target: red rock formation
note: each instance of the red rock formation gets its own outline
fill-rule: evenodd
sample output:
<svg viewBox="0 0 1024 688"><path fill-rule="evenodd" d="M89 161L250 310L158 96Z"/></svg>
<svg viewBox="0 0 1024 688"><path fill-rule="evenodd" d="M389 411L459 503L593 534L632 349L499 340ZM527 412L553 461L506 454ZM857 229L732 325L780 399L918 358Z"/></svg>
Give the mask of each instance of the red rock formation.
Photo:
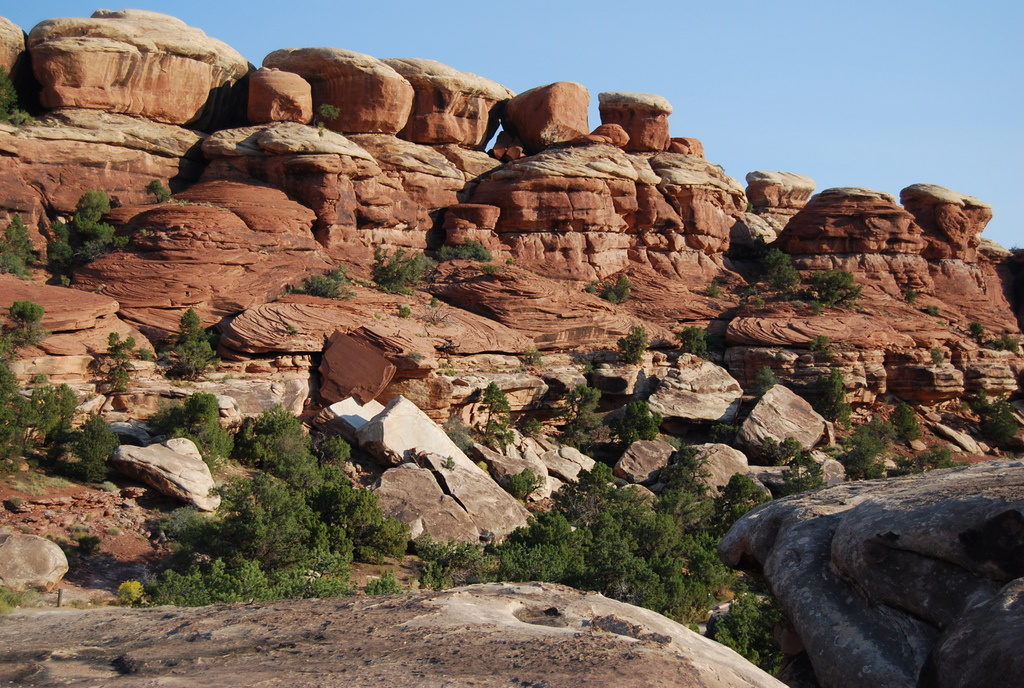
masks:
<svg viewBox="0 0 1024 688"><path fill-rule="evenodd" d="M746 194L756 213L774 219L784 227L789 220L806 205L815 187L814 181L809 177L795 173L783 172L754 171L746 175Z"/></svg>
<svg viewBox="0 0 1024 688"><path fill-rule="evenodd" d="M249 121L255 124L283 121L288 121L306 124L313 119L313 106L311 85L296 73L264 68L253 72L250 76L247 114Z"/></svg>
<svg viewBox="0 0 1024 688"><path fill-rule="evenodd" d="M554 143L568 141L587 134L590 129L588 122L589 93L585 87L575 82L557 82L545 86L537 87L521 93L508 101L502 121L506 130L519 138L529 154L538 153Z"/></svg>
<svg viewBox="0 0 1024 688"><path fill-rule="evenodd" d="M348 335L339 330L330 336L325 347L319 370L321 377L320 396L328 405L353 396L360 404L364 405L375 399L383 391L394 376L396 368L378 349Z"/></svg>
<svg viewBox="0 0 1024 688"><path fill-rule="evenodd" d="M108 254L75 271L74 287L89 291L101 288L121 304L120 315L145 331L161 337L177 332L181 314L192 306L207 325L272 298L308 274L327 271L329 264L312 234L313 211L287 198L283 192L269 187L223 181L198 183L176 197L185 203L122 208L115 215L133 237L127 250Z"/></svg>
<svg viewBox="0 0 1024 688"><path fill-rule="evenodd" d="M705 158L704 148L702 142L698 139L690 137L676 137L671 139L668 148L668 152L690 155L701 158Z"/></svg>
<svg viewBox="0 0 1024 688"><path fill-rule="evenodd" d="M0 223L4 228L12 215L17 213L36 234L33 241L42 250L50 218L56 215L68 215L74 211L78 200L87 190L104 190L115 203L124 205L145 203L152 198L144 189L153 178L171 185L193 182L199 175L203 160L198 148L203 138L201 134L176 126L155 123L126 116L79 109L64 109L49 113L38 121L18 128L0 125Z"/></svg>
<svg viewBox="0 0 1024 688"><path fill-rule="evenodd" d="M602 124L617 124L623 127L629 137L629 142L626 146L626 151L637 152L658 152L668 150L670 143L669 125L667 119L673 110L667 100L660 96L642 93L606 92L599 94L599 108Z"/></svg>
<svg viewBox="0 0 1024 688"><path fill-rule="evenodd" d="M900 192L900 202L914 217L916 222L923 230L927 245L922 254L925 258L932 259L956 258L969 262L975 262L981 233L992 216L991 206L977 199L939 186L928 184L913 184Z"/></svg>
<svg viewBox="0 0 1024 688"><path fill-rule="evenodd" d="M811 198L804 208L792 217L777 242L784 252L796 255L815 254L871 253L893 253L920 254L925 245L920 227L914 224L914 217L898 206L889 194L856 188L835 188L825 190Z"/></svg>
<svg viewBox="0 0 1024 688"><path fill-rule="evenodd" d="M404 128L412 110L414 91L410 83L391 67L374 57L351 51L333 48L303 48L273 51L263 59L263 67L298 73L311 84L315 109L324 104L337 107L340 113L338 117L323 120L328 127L335 131L347 133L385 133L396 134Z"/></svg>
<svg viewBox="0 0 1024 688"><path fill-rule="evenodd" d="M222 93L249 72L247 61L232 48L173 17L143 10L97 11L89 19L69 18L47 20L37 25L29 35L28 44L36 77L43 86L41 101L45 108L77 107L129 114L172 124L195 124L209 121L213 109L224 104Z"/></svg>
<svg viewBox="0 0 1024 688"><path fill-rule="evenodd" d="M492 137L498 125L498 105L514 96L513 92L497 83L469 73L459 71L433 60L405 58L384 59L383 62L394 69L410 83L415 91L412 112L406 125L399 134L401 138L420 144L439 144L452 143L471 148L480 148Z"/></svg>
<svg viewBox="0 0 1024 688"><path fill-rule="evenodd" d="M25 35L21 28L6 18L0 16L0 65L10 75L19 59L26 48L25 41Z"/></svg>

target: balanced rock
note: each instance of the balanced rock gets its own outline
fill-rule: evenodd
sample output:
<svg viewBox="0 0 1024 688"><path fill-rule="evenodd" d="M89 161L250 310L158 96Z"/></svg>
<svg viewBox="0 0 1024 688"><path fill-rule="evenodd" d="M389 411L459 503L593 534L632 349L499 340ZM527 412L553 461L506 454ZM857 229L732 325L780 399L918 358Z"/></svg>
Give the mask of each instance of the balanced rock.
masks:
<svg viewBox="0 0 1024 688"><path fill-rule="evenodd" d="M621 126L630 138L624 149L633 152L658 152L668 150L670 143L669 123L667 119L674 109L665 98L653 94L617 92L604 92L599 94L599 109L602 125L616 124Z"/></svg>
<svg viewBox="0 0 1024 688"><path fill-rule="evenodd" d="M263 59L263 67L277 69L298 74L311 84L314 106L329 105L339 109L338 117L322 119L326 126L335 131L350 133L379 133L396 134L404 128L412 110L414 90L410 83L391 67L380 60L364 54L336 48L299 48L273 51Z"/></svg>
<svg viewBox="0 0 1024 688"><path fill-rule="evenodd" d="M660 381L657 388L648 400L651 410L661 414L666 424L673 425L692 423L731 423L738 412L743 391L738 382L722 368L708 361L692 355L681 356L676 366L668 371Z"/></svg>
<svg viewBox="0 0 1024 688"><path fill-rule="evenodd" d="M371 401L365 404L360 404L355 398L348 398L341 401L331 404L320 411L314 421L316 425L327 433L341 435L347 442L357 442L356 433L360 428L384 410L384 406L376 401Z"/></svg>
<svg viewBox="0 0 1024 688"><path fill-rule="evenodd" d="M143 10L98 10L89 18L63 18L43 21L32 29L27 42L36 78L42 85L41 102L45 108L78 107L134 115L164 123L202 125L209 122L217 107L227 105L231 86L248 73L248 62L232 48L173 17Z"/></svg>
<svg viewBox="0 0 1024 688"><path fill-rule="evenodd" d="M923 230L927 245L923 253L924 257L931 259L943 259L956 258L975 263L982 232L992 216L992 206L975 198L933 184L914 184L900 191L900 202L914 217L915 221Z"/></svg>
<svg viewBox="0 0 1024 688"><path fill-rule="evenodd" d="M249 94L247 114L250 122L256 124L271 122L290 121L305 124L313 119L313 105L311 85L298 74L274 69L263 68L252 73L249 78Z"/></svg>
<svg viewBox="0 0 1024 688"><path fill-rule="evenodd" d="M804 175L788 172L754 171L747 174L745 178L747 183L746 193L757 214L768 216L780 222L783 226L800 210L805 206L815 188L814 180Z"/></svg>
<svg viewBox="0 0 1024 688"><path fill-rule="evenodd" d="M434 454L443 458L450 457L457 464L477 467L437 424L428 417L413 403L401 395L388 403L382 412L361 427L356 434L361 447L386 464L395 465L414 460L418 454Z"/></svg>
<svg viewBox="0 0 1024 688"><path fill-rule="evenodd" d="M920 254L926 245L921 228L915 224L913 216L897 204L891 195L866 189L845 187L827 189L813 196L800 211L791 218L777 241L782 250L793 255L816 254L846 254L857 253Z"/></svg>
<svg viewBox="0 0 1024 688"><path fill-rule="evenodd" d="M1024 573L1021 545L1024 528L1024 462L1002 460L883 481L860 481L770 502L739 520L720 543L719 554L726 564L765 578L803 644L822 688L876 688L880 686L995 686L1019 684L1021 665L1018 652L996 661L988 652L1021 635L1019 582ZM982 667L977 658L990 655L994 660ZM964 633L968 627L974 633L968 641Z"/></svg>
<svg viewBox="0 0 1024 688"><path fill-rule="evenodd" d="M528 154L536 154L553 144L574 139L587 134L590 129L588 122L589 93L583 85L573 82L558 82L522 92L507 102L503 121L507 129L515 133L525 146Z"/></svg>
<svg viewBox="0 0 1024 688"><path fill-rule="evenodd" d="M55 543L39 536L19 533L0 533L0 585L16 592L32 589L49 591L62 579L69 569L68 561L62 549Z"/></svg>
<svg viewBox="0 0 1024 688"><path fill-rule="evenodd" d="M110 460L111 466L122 473L149 485L161 493L191 504L204 511L213 511L219 506L221 497L209 494L214 485L211 473L196 445L190 440L183 438L173 438L160 444L143 447L123 445L117 448Z"/></svg>
<svg viewBox="0 0 1024 688"><path fill-rule="evenodd" d="M766 438L781 444L786 438L793 438L805 449L813 448L826 434L826 421L811 406L808 402L783 385L778 384L765 392L741 427L736 440L756 454L761 452Z"/></svg>
<svg viewBox="0 0 1024 688"><path fill-rule="evenodd" d="M452 143L471 148L479 148L489 140L498 126L497 105L513 97L513 92L497 83L470 73L459 71L433 60L408 58L396 58L382 60L411 84L415 93L410 118L399 134L401 138L417 143L434 145Z"/></svg>

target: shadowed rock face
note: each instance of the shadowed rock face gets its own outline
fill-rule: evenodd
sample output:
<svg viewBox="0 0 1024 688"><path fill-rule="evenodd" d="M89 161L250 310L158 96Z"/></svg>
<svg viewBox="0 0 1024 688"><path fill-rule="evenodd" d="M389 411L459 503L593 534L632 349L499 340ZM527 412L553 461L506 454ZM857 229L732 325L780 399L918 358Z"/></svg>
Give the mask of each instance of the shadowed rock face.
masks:
<svg viewBox="0 0 1024 688"><path fill-rule="evenodd" d="M882 686L1016 685L1024 668L1019 654L987 665L974 661L961 664L964 633L971 632L974 638L1003 638L1010 623L1018 639L1024 630L1018 608L1021 601L1020 581L1024 573L1024 462L1003 460L904 478L848 484L776 501L755 510L736 523L720 544L719 554L728 565L764 576L802 640L823 688L878 688ZM918 684L919 675L931 678Z"/></svg>
<svg viewBox="0 0 1024 688"><path fill-rule="evenodd" d="M276 684L299 687L333 685L385 685L397 688L451 685L484 687L584 685L599 688L672 685L681 688L780 688L784 685L753 666L732 651L648 610L556 585L538 584L495 584L397 596L296 600L250 605L226 605L188 609L61 611L18 613L7 617L0 629L0 680L13 683L126 686L160 684L218 687Z"/></svg>

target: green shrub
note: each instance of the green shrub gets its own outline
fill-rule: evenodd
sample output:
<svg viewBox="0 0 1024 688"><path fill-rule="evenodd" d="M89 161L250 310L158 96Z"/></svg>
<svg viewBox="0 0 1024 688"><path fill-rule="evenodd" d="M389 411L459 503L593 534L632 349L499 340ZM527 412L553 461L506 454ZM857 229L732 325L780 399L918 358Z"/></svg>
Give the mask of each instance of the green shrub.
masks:
<svg viewBox="0 0 1024 688"><path fill-rule="evenodd" d="M504 273L505 266L489 263L478 266L482 274L490 276Z"/></svg>
<svg viewBox="0 0 1024 688"><path fill-rule="evenodd" d="M24 224L20 216L15 214L0 240L0 274L5 273L13 274L19 277L26 278L32 276L28 268L35 262L35 256L28 229Z"/></svg>
<svg viewBox="0 0 1024 688"><path fill-rule="evenodd" d="M146 185L146 192L154 196L156 203L163 203L169 201L171 197L171 193L163 184L159 179L153 179Z"/></svg>
<svg viewBox="0 0 1024 688"><path fill-rule="evenodd" d="M382 248L376 248L374 255L374 263L372 267L372 279L382 291L389 293L411 294L413 288L420 285L429 271L434 268L434 263L419 251L407 257L405 249L398 249L392 254Z"/></svg>
<svg viewBox="0 0 1024 688"><path fill-rule="evenodd" d="M567 393L564 409L558 414L565 420L558 438L562 443L583 450L591 446L594 431L601 425L600 419L595 412L601 397L601 391L583 384L579 384Z"/></svg>
<svg viewBox="0 0 1024 688"><path fill-rule="evenodd" d="M543 479L528 468L526 468L518 474L510 477L503 488L512 496L518 500L523 501L530 494L542 485Z"/></svg>
<svg viewBox="0 0 1024 688"><path fill-rule="evenodd" d="M472 449L474 442L470 429L456 416L452 416L444 423L443 428L449 438L459 449L468 454Z"/></svg>
<svg viewBox="0 0 1024 688"><path fill-rule="evenodd" d="M506 395L495 382L491 382L482 392L480 404L480 410L486 417L476 426L476 430L480 433L482 442L493 449L503 451L512 441L515 433L511 430L510 405Z"/></svg>
<svg viewBox="0 0 1024 688"><path fill-rule="evenodd" d="M87 482L94 483L103 481L108 473L107 461L119 444L119 439L100 415L92 415L72 437L74 437L65 445L71 454L61 459L58 467L60 471L71 477Z"/></svg>
<svg viewBox="0 0 1024 688"><path fill-rule="evenodd" d="M528 437L538 437L544 434L544 424L536 418L530 418L525 421L521 427L521 432Z"/></svg>
<svg viewBox="0 0 1024 688"><path fill-rule="evenodd" d="M28 113L18 107L19 101L18 94L5 67L0 66L0 121L6 122L17 125L24 124L27 120L31 119Z"/></svg>
<svg viewBox="0 0 1024 688"><path fill-rule="evenodd" d="M52 239L47 248L47 254L52 268L56 274L66 274L74 265L87 263L112 250L122 248L128 244L128 237L115 235L114 226L101 222L102 217L111 211L110 200L106 193L100 190L89 190L79 198L72 220L68 225L56 223L51 226Z"/></svg>
<svg viewBox="0 0 1024 688"><path fill-rule="evenodd" d="M860 299L862 288L856 284L852 273L844 270L831 269L812 273L809 279L812 298L826 306L850 306Z"/></svg>
<svg viewBox="0 0 1024 688"><path fill-rule="evenodd" d="M930 355L931 361L934 366L942 365L945 361L945 357L943 348L939 346L934 346L930 351Z"/></svg>
<svg viewBox="0 0 1024 688"><path fill-rule="evenodd" d="M852 409L846 399L846 392L842 370L834 367L828 376L819 375L815 384L816 399L813 405L814 409L826 419L837 423L845 427L849 424Z"/></svg>
<svg viewBox="0 0 1024 688"><path fill-rule="evenodd" d="M384 595L399 594L403 592L402 588L397 579L394 570L385 572L378 578L368 581L365 590L367 595Z"/></svg>
<svg viewBox="0 0 1024 688"><path fill-rule="evenodd" d="M609 281L596 282L589 285L586 290L591 293L596 293L602 298L614 304L619 304L623 303L629 299L632 283L625 275L620 275L614 283Z"/></svg>
<svg viewBox="0 0 1024 688"><path fill-rule="evenodd" d="M930 470L953 467L968 464L953 459L951 450L947 447L934 445L923 451L909 457L900 457L896 459L897 468L889 473L894 476L922 473Z"/></svg>
<svg viewBox="0 0 1024 688"><path fill-rule="evenodd" d="M776 674L786 661L786 657L774 640L775 628L784 618L781 608L771 595L761 596L750 593L742 593L735 598L728 614L714 619L708 626L708 637L732 649L763 670L772 675Z"/></svg>
<svg viewBox="0 0 1024 688"><path fill-rule="evenodd" d="M44 307L31 301L14 301L8 309L8 316L9 324L6 330L5 335L14 349L29 346L34 346L51 334L41 327L42 318L45 313Z"/></svg>
<svg viewBox="0 0 1024 688"><path fill-rule="evenodd" d="M83 535L76 538L77 543L79 547L79 551L83 556L92 557L99 554L102 544L102 538L94 535Z"/></svg>
<svg viewBox="0 0 1024 688"><path fill-rule="evenodd" d="M283 480L291 486L303 489L311 489L318 486L321 476L317 461L312 452L311 442L300 421L289 413L280 404L264 411L258 417L246 419L234 438L233 456L244 464L256 467Z"/></svg>
<svg viewBox="0 0 1024 688"><path fill-rule="evenodd" d="M302 285L296 292L324 298L348 300L354 297L356 293L350 287L351 281L344 266L339 266L323 275L314 275L304 278Z"/></svg>
<svg viewBox="0 0 1024 688"><path fill-rule="evenodd" d="M759 369L756 373L753 387L751 392L755 399L759 399L769 390L780 382L778 378L770 368L766 366Z"/></svg>
<svg viewBox="0 0 1024 688"><path fill-rule="evenodd" d="M714 498L712 522L712 532L719 537L724 536L736 521L753 508L772 499L756 482L739 472L731 476L727 485L718 488L719 495Z"/></svg>
<svg viewBox="0 0 1024 688"><path fill-rule="evenodd" d="M414 541L415 550L421 561L420 582L423 587L430 589L437 590L474 583L485 582L493 579L497 562L494 557L485 553L483 547L476 544L456 541L442 542L435 541L429 534L423 534Z"/></svg>
<svg viewBox="0 0 1024 688"><path fill-rule="evenodd" d="M854 431L843 443L845 452L840 458L849 479L853 480L881 478L885 476L884 459L897 432L891 424L876 417L867 424L857 427Z"/></svg>
<svg viewBox="0 0 1024 688"><path fill-rule="evenodd" d="M762 278L774 289L781 292L791 292L800 282L800 274L793 265L791 257L779 249L774 247L766 249L758 261L758 270Z"/></svg>
<svg viewBox="0 0 1024 688"><path fill-rule="evenodd" d="M721 287L718 285L717 281L713 280L709 285L705 291L706 296L717 299L721 297L722 293Z"/></svg>
<svg viewBox="0 0 1024 688"><path fill-rule="evenodd" d="M818 353L823 353L831 355L835 352L831 341L829 337L825 335L814 335L809 342L809 347L810 351Z"/></svg>
<svg viewBox="0 0 1024 688"><path fill-rule="evenodd" d="M397 314L399 318L405 319L411 317L412 313L412 310L410 306L406 304L399 305Z"/></svg>
<svg viewBox="0 0 1024 688"><path fill-rule="evenodd" d="M938 317L940 315L940 311L938 306L934 304L930 304L925 309L925 313L930 316L934 317Z"/></svg>
<svg viewBox="0 0 1024 688"><path fill-rule="evenodd" d="M1014 438L1020 427L1015 418L1013 406L1003 397L998 397L994 400L990 400L983 390L971 403L971 407L980 417L979 429L983 438L988 441L1001 445L1009 444Z"/></svg>
<svg viewBox="0 0 1024 688"><path fill-rule="evenodd" d="M123 340L117 332L109 332L107 343L107 351L99 365L105 377L110 392L117 393L127 392L134 366L131 361L134 355L138 355L134 338L130 336Z"/></svg>
<svg viewBox="0 0 1024 688"><path fill-rule="evenodd" d="M912 288L908 288L905 294L905 301L910 305L915 305L919 292Z"/></svg>
<svg viewBox="0 0 1024 688"><path fill-rule="evenodd" d="M1014 337L1008 333L1004 333L990 343L991 348L995 350L1009 351L1015 353L1020 353L1020 344L1017 338Z"/></svg>
<svg viewBox="0 0 1024 688"><path fill-rule="evenodd" d="M980 344L983 342L986 332L984 325L976 321L970 322L968 327L970 336L977 342Z"/></svg>
<svg viewBox="0 0 1024 688"><path fill-rule="evenodd" d="M219 404L216 395L203 392L196 392L185 399L183 403L165 406L150 418L149 423L155 432L168 438L183 437L192 440L200 450L206 463L213 469L219 462L231 455L234 443L232 435L219 424Z"/></svg>
<svg viewBox="0 0 1024 688"><path fill-rule="evenodd" d="M703 357L707 357L709 335L707 331L702 328L695 326L688 326L676 334L677 338L680 343L680 349L684 352Z"/></svg>
<svg viewBox="0 0 1024 688"><path fill-rule="evenodd" d="M783 483L778 496L787 496L823 487L825 483L822 466L816 462L810 452L801 450L786 463L787 468L783 473Z"/></svg>
<svg viewBox="0 0 1024 688"><path fill-rule="evenodd" d="M142 605L145 597L144 587L142 583L136 580L127 580L119 584L116 595L118 605L136 607Z"/></svg>
<svg viewBox="0 0 1024 688"><path fill-rule="evenodd" d="M200 318L193 309L189 308L180 320L179 335L175 345L172 349L175 359L167 374L173 377L188 380L195 380L202 376L205 372L218 366L220 361L214 351L211 338L202 327Z"/></svg>
<svg viewBox="0 0 1024 688"><path fill-rule="evenodd" d="M342 465L351 457L351 446L345 439L340 436L333 436L320 441L317 447L317 454L321 465Z"/></svg>
<svg viewBox="0 0 1024 688"><path fill-rule="evenodd" d="M799 441L792 437L787 437L780 443L772 437L766 436L761 441L760 450L762 454L769 463L776 466L787 465L803 451L803 446Z"/></svg>
<svg viewBox="0 0 1024 688"><path fill-rule="evenodd" d="M621 446L627 447L638 440L653 440L658 437L662 420L661 414L651 411L649 404L642 400L632 402L626 406L622 416L609 422L613 435Z"/></svg>
<svg viewBox="0 0 1024 688"><path fill-rule="evenodd" d="M438 256L441 261L458 260L471 260L479 262L490 262L493 258L493 254L480 242L475 240L469 239L465 243L457 245L448 245L442 246L438 252Z"/></svg>
<svg viewBox="0 0 1024 688"><path fill-rule="evenodd" d="M639 325L631 327L629 334L617 340L618 349L624 360L627 364L638 364L642 361L649 342L649 337L645 328Z"/></svg>
<svg viewBox="0 0 1024 688"><path fill-rule="evenodd" d="M916 414L911 406L905 402L900 402L894 409L890 417L890 422L894 427L897 437L905 442L910 442L918 439L921 434L920 426Z"/></svg>
<svg viewBox="0 0 1024 688"><path fill-rule="evenodd" d="M523 366L539 366L543 365L543 357L541 352L534 347L528 347L520 356Z"/></svg>

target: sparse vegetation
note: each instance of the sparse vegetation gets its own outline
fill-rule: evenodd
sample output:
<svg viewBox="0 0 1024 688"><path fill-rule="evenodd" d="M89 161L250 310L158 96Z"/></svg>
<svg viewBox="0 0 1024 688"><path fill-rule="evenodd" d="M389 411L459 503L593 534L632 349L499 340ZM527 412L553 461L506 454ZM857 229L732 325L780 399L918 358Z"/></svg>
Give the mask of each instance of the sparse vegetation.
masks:
<svg viewBox="0 0 1024 688"><path fill-rule="evenodd" d="M940 346L934 346L930 351L930 355L931 361L934 366L942 365L945 360L945 354L943 348Z"/></svg>
<svg viewBox="0 0 1024 688"><path fill-rule="evenodd" d="M441 247L438 252L438 258L442 261L457 260L471 260L479 262L490 262L493 258L493 254L481 242L470 239L461 244L455 245L446 245Z"/></svg>
<svg viewBox="0 0 1024 688"><path fill-rule="evenodd" d="M543 356L539 350L531 346L520 354L520 360L524 366L539 366L543 365Z"/></svg>
<svg viewBox="0 0 1024 688"><path fill-rule="evenodd" d="M938 306L934 304L930 304L925 309L925 313L932 317L937 317L941 314Z"/></svg>
<svg viewBox="0 0 1024 688"><path fill-rule="evenodd" d="M628 334L617 341L618 348L624 362L628 364L637 364L641 363L649 342L649 336L646 330L643 326L637 325L631 328Z"/></svg>
<svg viewBox="0 0 1024 688"><path fill-rule="evenodd" d="M831 339L825 335L814 335L809 342L809 351L817 353L822 353L828 355L833 355L835 352Z"/></svg>
<svg viewBox="0 0 1024 688"><path fill-rule="evenodd" d="M718 285L717 281L713 280L709 285L705 291L706 296L717 299L721 297L722 293L721 287Z"/></svg>
<svg viewBox="0 0 1024 688"><path fill-rule="evenodd" d="M7 318L9 322L5 328L4 335L11 348L16 349L35 345L51 334L42 328L41 323L46 310L42 306L30 301L14 301L8 309Z"/></svg>
<svg viewBox="0 0 1024 688"><path fill-rule="evenodd" d="M1020 344L1017 338L1008 333L1002 333L1000 336L990 342L990 347L995 350L1008 351L1014 353L1020 353Z"/></svg>
<svg viewBox="0 0 1024 688"><path fill-rule="evenodd" d="M959 462L953 459L951 450L947 447L933 445L925 451L917 453L909 457L900 457L896 459L897 468L888 473L892 476L896 476L920 473L935 469L948 468L966 464L966 462Z"/></svg>
<svg viewBox="0 0 1024 688"><path fill-rule="evenodd" d="M146 192L152 195L157 203L163 203L169 201L171 198L171 193L163 184L159 179L153 179L146 185Z"/></svg>
<svg viewBox="0 0 1024 688"><path fill-rule="evenodd" d="M19 103L18 94L5 67L0 66L0 121L20 126L31 120L31 116L25 111L18 107Z"/></svg>
<svg viewBox="0 0 1024 688"><path fill-rule="evenodd" d="M372 279L382 291L389 293L411 294L414 287L419 286L429 271L434 268L434 263L420 252L407 256L407 252L403 249L397 249L393 254L382 248L376 248L374 255L374 263L372 267Z"/></svg>
<svg viewBox="0 0 1024 688"><path fill-rule="evenodd" d="M676 334L677 338L680 343L680 349L684 352L706 358L708 351L708 345L709 335L707 331L702 328L695 326L688 326Z"/></svg>
<svg viewBox="0 0 1024 688"><path fill-rule="evenodd" d="M295 290L296 292L324 298L347 300L355 297L355 291L349 287L353 283L348 275L347 270L344 266L339 266L323 275L314 275L304 278L302 286Z"/></svg>
<svg viewBox="0 0 1024 688"><path fill-rule="evenodd" d="M620 275L615 282L605 281L591 283L586 287L586 291L590 293L596 293L602 298L614 304L618 304L623 303L629 299L632 283L625 275Z"/></svg>
<svg viewBox="0 0 1024 688"><path fill-rule="evenodd" d="M908 288L904 295L906 302L910 305L915 305L919 292L912 288Z"/></svg>
<svg viewBox="0 0 1024 688"><path fill-rule="evenodd" d="M751 392L755 399L759 399L769 390L780 382L778 378L770 368L766 366L759 369L755 375L754 385Z"/></svg>
<svg viewBox="0 0 1024 688"><path fill-rule="evenodd" d="M856 284L852 273L844 270L830 269L812 273L809 278L810 287L809 292L812 299L828 307L842 307L854 305L861 296L862 288Z"/></svg>
<svg viewBox="0 0 1024 688"><path fill-rule="evenodd" d="M172 352L175 356L175 361L167 372L170 376L188 380L194 380L202 376L206 371L219 365L219 359L214 352L212 338L202 327L201 321L195 310L190 307L180 319L179 335Z"/></svg>
<svg viewBox="0 0 1024 688"><path fill-rule="evenodd" d="M968 328L971 338L975 340L977 343L982 344L986 334L986 330L983 324L976 321L969 322Z"/></svg>
<svg viewBox="0 0 1024 688"><path fill-rule="evenodd" d="M0 274L7 273L23 278L30 277L29 267L35 262L35 256L28 229L23 222L20 215L14 215L0 240Z"/></svg>

